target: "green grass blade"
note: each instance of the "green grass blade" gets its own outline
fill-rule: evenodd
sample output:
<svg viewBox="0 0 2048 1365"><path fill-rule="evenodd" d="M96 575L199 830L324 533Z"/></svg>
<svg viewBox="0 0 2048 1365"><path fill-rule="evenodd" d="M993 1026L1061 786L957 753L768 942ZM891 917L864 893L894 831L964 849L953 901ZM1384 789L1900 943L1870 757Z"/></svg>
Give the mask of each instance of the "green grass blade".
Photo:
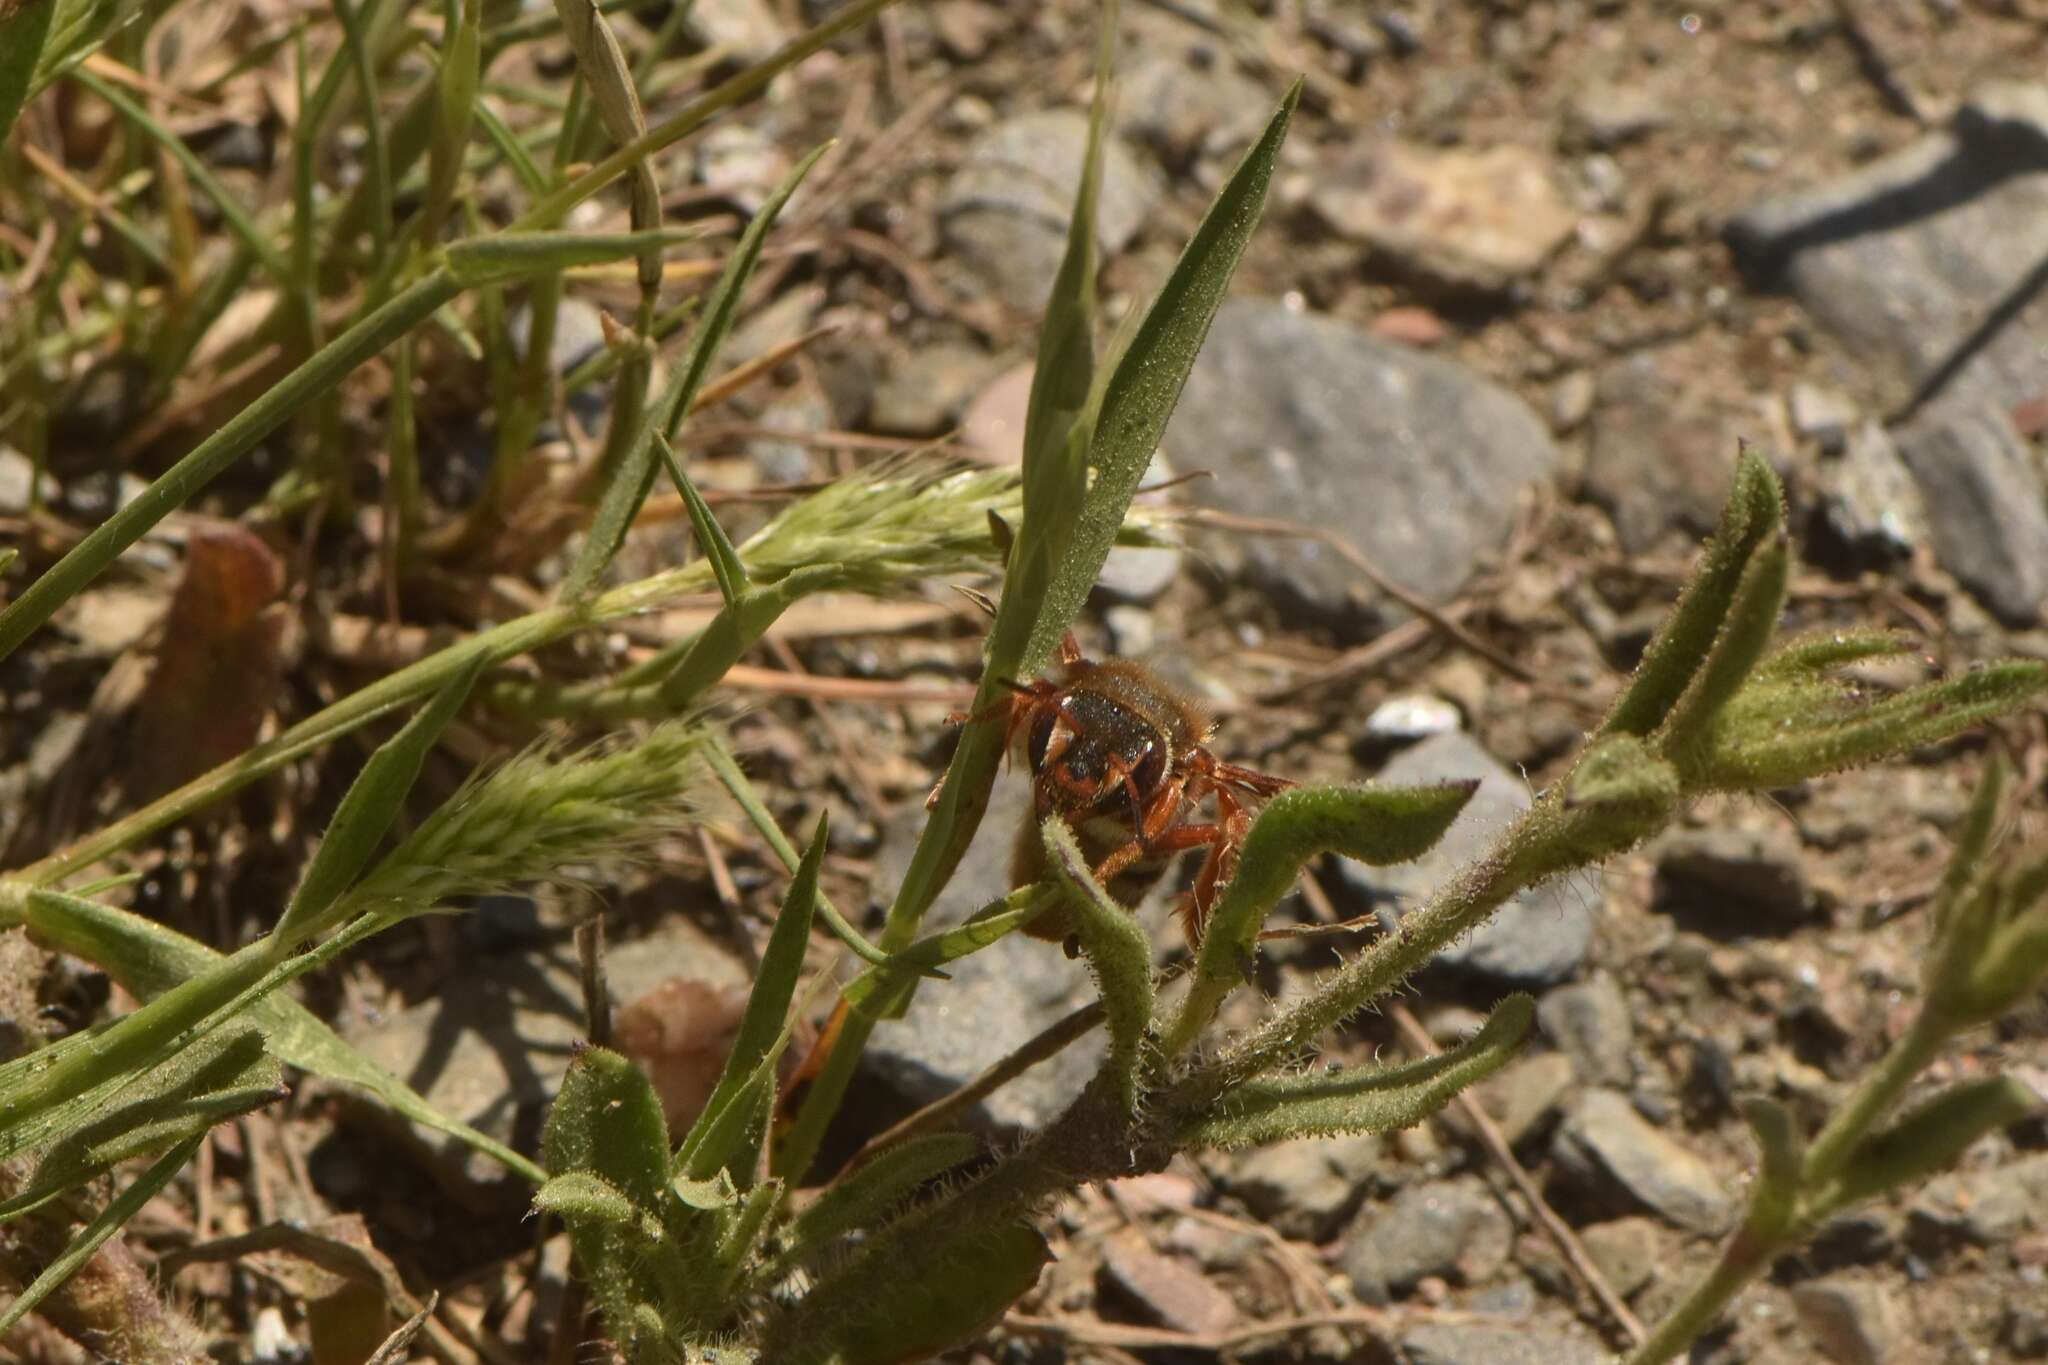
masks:
<svg viewBox="0 0 2048 1365"><path fill-rule="evenodd" d="M191 1160L204 1138L204 1134L186 1139L154 1164L109 1203L35 1279L13 1301L0 1316L0 1338L4 1336L66 1280L153 1197Z"/></svg>
<svg viewBox="0 0 2048 1365"><path fill-rule="evenodd" d="M807 155L780 184L747 227L712 292L676 374L641 424L640 430L600 496L599 505L582 550L566 578L561 591L561 600L574 600L589 593L617 551L652 485L655 469L654 435L669 435L691 405L736 318L742 291L758 260L768 232L792 193L832 144L827 143Z"/></svg>
<svg viewBox="0 0 2048 1365"><path fill-rule="evenodd" d="M717 1125L717 1119L747 1085L782 1032L804 963L813 917L818 877L828 839L828 818L821 814L813 838L786 893L739 1026L716 1088L677 1156L676 1171L688 1179L708 1179L732 1160L740 1133L735 1125ZM723 1142L714 1138L720 1131L728 1136Z"/></svg>
<svg viewBox="0 0 2048 1365"><path fill-rule="evenodd" d="M1210 325L1260 216L1277 158L1302 88L1297 80L1225 184L1126 348L1116 361L1103 388L1088 452L1089 476L1085 504L1058 561L1023 660L1029 669L1048 659L1087 598L1122 525L1128 505L1153 456Z"/></svg>
<svg viewBox="0 0 2048 1365"><path fill-rule="evenodd" d="M155 921L75 895L37 888L29 893L26 922L40 943L96 964L135 997L146 1001L221 964L224 955ZM441 1113L404 1082L364 1056L286 992L274 992L252 1006L247 1015L264 1033L271 1052L292 1067L364 1090L403 1117L449 1135L537 1183L545 1174L535 1163L491 1137Z"/></svg>
<svg viewBox="0 0 2048 1365"><path fill-rule="evenodd" d="M450 272L439 269L419 281L339 335L250 404L87 535L0 613L0 658L4 658L159 521L183 505L217 475L311 401L328 391L356 366L420 324L460 292Z"/></svg>
<svg viewBox="0 0 2048 1365"><path fill-rule="evenodd" d="M446 686L394 736L372 754L344 796L274 932L277 941L289 947L318 930L320 917L327 913L362 872L399 813L427 757L446 726L466 700L484 664L478 659Z"/></svg>
<svg viewBox="0 0 2048 1365"><path fill-rule="evenodd" d="M723 599L728 608L735 608L749 586L747 571L737 552L701 495L684 472L669 441L657 431L655 437L657 448L668 472L686 506L701 553L709 560Z"/></svg>
<svg viewBox="0 0 2048 1365"><path fill-rule="evenodd" d="M28 0L0 22L0 145L4 142L28 97L30 88L57 6L56 0Z"/></svg>

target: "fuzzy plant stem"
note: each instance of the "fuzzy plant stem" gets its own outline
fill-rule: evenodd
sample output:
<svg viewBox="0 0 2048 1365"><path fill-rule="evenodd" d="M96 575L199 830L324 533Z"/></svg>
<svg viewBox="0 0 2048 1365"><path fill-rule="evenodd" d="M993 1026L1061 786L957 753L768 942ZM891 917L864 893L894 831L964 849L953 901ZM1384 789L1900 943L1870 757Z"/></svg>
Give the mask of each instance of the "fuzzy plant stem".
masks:
<svg viewBox="0 0 2048 1365"><path fill-rule="evenodd" d="M1939 1050L1950 1034L1922 1012L1812 1142L1800 1167L1798 1204L1802 1213L1774 1231L1749 1218L1729 1239L1715 1265L1627 1358L1626 1365L1659 1365L1678 1356L1712 1325L1741 1290L1767 1270L1777 1256L1800 1243L1819 1219L1833 1212L1829 1189L1846 1161Z"/></svg>

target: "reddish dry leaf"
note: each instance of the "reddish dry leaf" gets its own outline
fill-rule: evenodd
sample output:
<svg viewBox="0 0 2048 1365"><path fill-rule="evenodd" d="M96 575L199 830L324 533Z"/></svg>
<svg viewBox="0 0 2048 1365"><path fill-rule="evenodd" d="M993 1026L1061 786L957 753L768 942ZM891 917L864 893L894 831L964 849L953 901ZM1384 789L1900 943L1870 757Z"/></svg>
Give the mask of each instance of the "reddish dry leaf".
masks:
<svg viewBox="0 0 2048 1365"><path fill-rule="evenodd" d="M284 566L276 555L255 533L234 524L217 524L192 531L183 577L168 608L150 675L137 709L130 794L143 801L174 788L241 753L256 741L282 683L284 609L274 602L284 585Z"/></svg>

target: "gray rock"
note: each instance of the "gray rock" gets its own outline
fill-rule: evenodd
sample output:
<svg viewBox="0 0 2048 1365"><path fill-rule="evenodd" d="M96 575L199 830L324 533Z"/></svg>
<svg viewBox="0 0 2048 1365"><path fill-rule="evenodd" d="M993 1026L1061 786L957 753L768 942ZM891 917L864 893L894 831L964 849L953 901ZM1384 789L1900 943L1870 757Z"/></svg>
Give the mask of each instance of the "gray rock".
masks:
<svg viewBox="0 0 2048 1365"><path fill-rule="evenodd" d="M348 1031L348 1041L373 1062L410 1084L437 1110L530 1154L536 1153L541 1124L568 1066L574 1044L586 1038L579 970L573 948L561 943L548 953L531 949L477 960L445 981L430 998L368 1026ZM671 977L687 977L714 987L746 987L751 979L745 967L724 948L684 921L675 921L653 936L609 949L604 962L614 1000L630 1002ZM455 1199L481 1209L524 1200L531 1190L497 1164L443 1133L407 1121L369 1099L347 1091L349 1118L396 1139L423 1162Z"/></svg>
<svg viewBox="0 0 2048 1365"><path fill-rule="evenodd" d="M2048 498L2029 449L2002 407L1953 405L1900 435L1899 451L1921 490L1937 560L2008 626L2028 626L2042 620L2044 599L2048 599ZM2041 346L2048 349L2048 330L2043 330Z"/></svg>
<svg viewBox="0 0 2048 1365"><path fill-rule="evenodd" d="M1793 1307L1801 1323L1823 1355L1840 1365L1886 1365L1907 1329L1898 1295L1880 1284L1837 1276L1802 1284L1792 1294Z"/></svg>
<svg viewBox="0 0 2048 1365"><path fill-rule="evenodd" d="M1988 1245L2009 1241L2027 1231L2048 1230L2048 1152L2022 1158L1988 1170L1948 1173L1936 1177L1922 1188L1911 1207L1912 1219L1920 1225Z"/></svg>
<svg viewBox="0 0 2048 1365"><path fill-rule="evenodd" d="M1572 1061L1559 1052L1543 1052L1521 1057L1474 1088L1475 1097L1511 1146L1519 1143L1552 1114L1575 1079Z"/></svg>
<svg viewBox="0 0 2048 1365"><path fill-rule="evenodd" d="M1380 1164L1382 1149L1378 1137L1365 1135L1331 1139L1305 1138L1281 1142L1253 1150L1236 1160L1224 1184L1263 1222L1285 1237L1318 1242L1330 1237L1358 1205L1371 1172Z"/></svg>
<svg viewBox="0 0 2048 1365"><path fill-rule="evenodd" d="M945 189L940 209L944 233L955 255L1009 306L1024 311L1038 311L1057 271L1087 139L1087 118L1080 111L1063 109L1028 113L996 125L976 140ZM1162 191L1158 178L1114 139L1105 144L1097 229L1103 251L1117 252L1132 239Z"/></svg>
<svg viewBox="0 0 2048 1365"><path fill-rule="evenodd" d="M1177 546L1121 546L1111 549L1098 578L1098 589L1112 600L1133 603L1149 603L1165 592L1179 576L1184 554Z"/></svg>
<svg viewBox="0 0 2048 1365"><path fill-rule="evenodd" d="M1579 1078L1584 1082L1626 1088L1634 1078L1632 1011L1614 978L1601 974L1586 982L1558 986L1544 995L1538 1005L1538 1021L1545 1035L1569 1058Z"/></svg>
<svg viewBox="0 0 2048 1365"><path fill-rule="evenodd" d="M1520 1327L1503 1327L1445 1323L1428 1323L1406 1328L1397 1339L1400 1365L1606 1365L1614 1357L1596 1342L1578 1335Z"/></svg>
<svg viewBox="0 0 2048 1365"><path fill-rule="evenodd" d="M1351 144L1318 172L1307 199L1309 207L1337 234L1365 244L1394 271L1457 290L1500 291L1534 272L1570 237L1578 218L1557 186L1549 160L1531 149L1505 144L1481 150L1433 150L1390 139L1374 139Z"/></svg>
<svg viewBox="0 0 2048 1365"><path fill-rule="evenodd" d="M1630 356L1607 367L1599 374L1584 477L1587 495L1611 514L1622 546L1633 553L1648 550L1674 529L1694 538L1710 532L1717 522L1742 440L1762 437L1766 426L1756 409L1698 382L1698 358L1682 345Z"/></svg>
<svg viewBox="0 0 2048 1365"><path fill-rule="evenodd" d="M1853 403L1839 391L1801 381L1793 386L1788 397L1788 412L1793 429L1799 436L1816 441L1824 454L1839 454L1846 444L1851 426L1857 419L1858 413Z"/></svg>
<svg viewBox="0 0 2048 1365"><path fill-rule="evenodd" d="M881 432L914 436L936 436L958 421L969 403L995 375L1001 361L972 345L942 343L889 362L872 395L868 415L869 426Z"/></svg>
<svg viewBox="0 0 2048 1365"><path fill-rule="evenodd" d="M550 359L556 374L565 374L603 350L606 344L600 308L582 299L568 295L559 301L551 343ZM532 331L532 313L528 304L522 301L509 316L507 329L515 349L524 357Z"/></svg>
<svg viewBox="0 0 2048 1365"><path fill-rule="evenodd" d="M1103 623L1110 636L1113 654L1125 658L1140 657L1150 652L1157 640L1157 625L1151 612L1141 606L1119 604L1108 607L1103 613Z"/></svg>
<svg viewBox="0 0 2048 1365"><path fill-rule="evenodd" d="M880 1024L869 1043L863 1065L906 1100L921 1105L950 1092L1068 1013L1096 998L1083 964L1066 958L1058 945L1017 933L947 967L952 981L924 983L905 1018ZM986 816L957 872L924 924L927 932L954 924L1011 889L1009 867L1013 840L1031 808L1028 785L1013 775L999 781ZM1099 1032L1030 1070L969 1113L969 1121L983 1129L1000 1131L1043 1126L1071 1101L1094 1072L1103 1050ZM874 886L894 889L906 867L927 813L913 806L885 825Z"/></svg>
<svg viewBox="0 0 2048 1365"><path fill-rule="evenodd" d="M1155 1252L1136 1228L1103 1241L1103 1278L1109 1285L1135 1304L1144 1318L1176 1331L1199 1334L1220 1332L1232 1326L1239 1314L1231 1296L1183 1260Z"/></svg>
<svg viewBox="0 0 2048 1365"><path fill-rule="evenodd" d="M1276 101L1256 82L1240 73L1232 60L1206 47L1192 49L1179 56L1155 50L1140 56L1120 78L1116 111L1120 133L1155 150L1166 161L1178 164L1202 153L1239 147L1256 136Z"/></svg>
<svg viewBox="0 0 2048 1365"><path fill-rule="evenodd" d="M2040 355L2048 340L2048 294L2028 286L2048 251L2048 90L2038 85L1986 86L1966 100L1950 126L1831 183L1773 196L1746 209L1729 222L1724 233L1746 275L1759 286L1789 288L1815 317L1864 361L1889 374L1901 393L1934 388L2007 407L2041 391Z"/></svg>
<svg viewBox="0 0 2048 1365"><path fill-rule="evenodd" d="M1851 560L1851 567L1878 567L1907 557L1929 538L1925 505L1920 490L1884 426L1874 419L1853 426L1840 457L1823 461L1816 479L1822 527Z"/></svg>
<svg viewBox="0 0 2048 1365"><path fill-rule="evenodd" d="M1479 779L1480 786L1441 841L1416 861L1379 869L1348 861L1338 864L1343 878L1363 895L1380 900L1398 896L1397 904L1380 912L1390 922L1423 903L1432 891L1490 848L1495 838L1532 802L1526 785L1462 731L1432 737L1396 755L1375 777L1384 786L1420 785L1460 779ZM1475 931L1440 953L1441 961L1507 984L1552 985L1570 978L1584 960L1592 938L1594 881L1573 877L1524 891Z"/></svg>
<svg viewBox="0 0 2048 1365"><path fill-rule="evenodd" d="M1608 149L1641 139L1668 125L1671 116L1657 96L1642 85L1595 82L1575 90L1568 106L1568 131L1591 148Z"/></svg>
<svg viewBox="0 0 2048 1365"><path fill-rule="evenodd" d="M1582 1093L1566 1112L1552 1145L1552 1156L1563 1171L1592 1192L1620 1202L1647 1207L1678 1226L1700 1233L1715 1233L1725 1228L1733 1208L1713 1170L1691 1151L1644 1120L1621 1094L1596 1088Z"/></svg>
<svg viewBox="0 0 2048 1365"><path fill-rule="evenodd" d="M790 158L765 129L738 120L718 121L699 138L694 149L697 178L701 184L724 196L749 215L757 211L791 168Z"/></svg>
<svg viewBox="0 0 2048 1365"><path fill-rule="evenodd" d="M1439 603L1453 597L1510 530L1523 490L1553 477L1559 456L1540 418L1522 400L1451 362L1380 341L1337 321L1297 313L1275 302L1241 299L1223 304L1169 428L1168 445L1181 469L1207 468L1218 476L1192 485L1191 496L1218 509L1303 523L1345 536L1402 586ZM1280 537L1216 541L1218 558L1232 559L1270 591L1325 621L1351 625L1376 595L1358 572L1318 542Z"/></svg>
<svg viewBox="0 0 2048 1365"><path fill-rule="evenodd" d="M706 46L719 46L727 49L733 59L746 64L758 63L789 41L790 34L768 0L716 0L716 3L693 6L689 13L687 26L693 39Z"/></svg>
<svg viewBox="0 0 2048 1365"><path fill-rule="evenodd" d="M12 447L0 445L0 514L19 515L26 513L31 501L31 494L36 485L36 472L30 458ZM56 480L44 472L41 479L41 496L46 503L53 500L61 493Z"/></svg>
<svg viewBox="0 0 2048 1365"><path fill-rule="evenodd" d="M1483 1182L1475 1176L1411 1187L1362 1218L1340 1251L1336 1264L1349 1276L1361 1300L1380 1305L1426 1276L1440 1276L1468 1284L1479 1284L1500 1270L1508 1258L1513 1236L1512 1221Z"/></svg>
<svg viewBox="0 0 2048 1365"><path fill-rule="evenodd" d="M1589 1256L1611 1286L1624 1297L1630 1296L1656 1278L1663 1247L1663 1234L1653 1219L1631 1216L1592 1225L1579 1230L1579 1237Z"/></svg>
<svg viewBox="0 0 2048 1365"><path fill-rule="evenodd" d="M1673 831L1656 846L1659 899L1663 906L1698 920L1704 930L1725 933L1772 927L1791 928L1806 917L1814 904L1804 873L1802 850L1795 835L1778 828L1761 831L1713 828Z"/></svg>
<svg viewBox="0 0 2048 1365"><path fill-rule="evenodd" d="M1461 729L1463 716L1456 705L1439 697L1426 694L1405 694L1382 701L1367 717L1364 729L1369 738L1384 744L1405 744Z"/></svg>

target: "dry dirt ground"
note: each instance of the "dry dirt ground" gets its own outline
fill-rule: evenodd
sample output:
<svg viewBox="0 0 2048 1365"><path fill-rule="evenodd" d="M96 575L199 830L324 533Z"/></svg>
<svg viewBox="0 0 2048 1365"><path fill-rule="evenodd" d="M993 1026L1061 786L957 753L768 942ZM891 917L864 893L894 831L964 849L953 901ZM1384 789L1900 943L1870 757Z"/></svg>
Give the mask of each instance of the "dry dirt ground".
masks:
<svg viewBox="0 0 2048 1365"><path fill-rule="evenodd" d="M1124 0L1120 130L1105 210L1104 314L1114 326L1161 277L1242 144L1296 72L1308 83L1264 225L1239 276L1241 366L1198 375L1163 457L1174 473L1210 473L1152 498L1187 513L1184 551L1128 564L1080 625L1089 648L1143 655L1216 705L1226 755L1301 779L1490 774L1506 808L1558 772L1669 604L1745 439L1784 473L1802 543L1791 625L1874 623L1915 632L1935 667L2048 650L2048 510L2037 438L2048 425L2048 330L2034 297L2048 252L2048 95L2009 84L2040 78L2048 12L2037 0L1809 0L1687 7L1637 1ZM1516 1161L1637 1318L1652 1322L1708 1260L1751 1167L1739 1099L1767 1093L1822 1118L1911 1014L1928 896L1985 753L2002 746L2025 777L2018 838L2040 827L2045 727L2037 714L1881 770L1692 810L1670 838L1510 912L1514 929L1420 979L1404 1004L1422 1030L1452 1040L1510 985L1540 994L1544 1037L1483 1098ZM704 485L733 493L845 471L888 443L951 433L997 459L1013 426L1071 123L1090 95L1092 6L943 0L898 9L872 37L779 83L742 131L679 156L671 191L683 214L733 208L824 134L841 135L851 160L766 273L736 345L753 355L820 325L835 328L694 437ZM1467 1116L1389 1138L1177 1161L1167 1174L1083 1193L1057 1212L1058 1264L969 1360L1597 1361L1626 1341ZM2036 1118L1971 1150L1957 1179L1857 1212L1748 1292L1696 1361L1980 1362L2048 1358L2048 1125ZM831 888L842 906L874 905L950 744L947 697L975 674L978 614L938 584L919 601L796 613L759 656L730 723L790 830L833 809ZM433 1167L311 1086L284 1112L230 1129L204 1164L211 1230L350 1210L417 1287L442 1286L469 1358L543 1359L565 1258L464 1171ZM378 946L307 993L349 1036L461 1115L527 1141L577 1024L563 905L512 901ZM749 843L688 840L607 898L621 996L656 988L680 960L720 985L734 980L781 882ZM232 938L237 912L289 880L289 837L242 812L238 868L180 836L144 888L166 916ZM2048 1089L2048 1012L2038 1003L1952 1052L1929 1080L2008 1070ZM890 1043L849 1144L984 1062ZM162 610L132 588L33 665L79 708L126 637L109 616ZM277 1288L212 1266L172 1282L241 1360ZM1409 904L1435 873L1372 882L1326 865L1282 914L1305 922ZM444 487L460 491L470 395L451 383L431 404ZM291 719L366 672L333 646L279 707ZM1285 995L1343 939L1274 943L1261 984ZM1332 1049L1355 1059L1413 1046L1393 1014L1360 1021ZM1029 944L1049 982L1030 1008L1057 1013L1086 986L1055 948ZM72 757L31 754L22 724L6 754L23 801ZM1457 635L1390 604L1381 576L1424 594ZM1317 527L1351 546L1249 530L1231 514ZM72 815L13 822L17 851L54 840ZM190 1236L190 1209L144 1221L140 1239ZM633 551L648 566L685 553L681 528ZM303 807L330 777L307 773L271 799ZM631 295L592 289L585 300L624 314ZM983 1119L1042 1116L1042 1097Z"/></svg>

